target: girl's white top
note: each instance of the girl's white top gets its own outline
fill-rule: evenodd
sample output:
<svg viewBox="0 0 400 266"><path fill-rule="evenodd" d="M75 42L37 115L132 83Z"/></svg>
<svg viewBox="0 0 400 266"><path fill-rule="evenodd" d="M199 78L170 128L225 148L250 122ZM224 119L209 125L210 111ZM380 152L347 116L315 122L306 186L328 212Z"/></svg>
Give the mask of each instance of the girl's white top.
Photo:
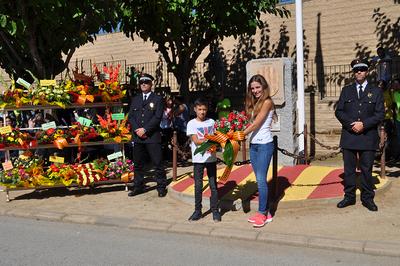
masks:
<svg viewBox="0 0 400 266"><path fill-rule="evenodd" d="M250 138L250 143L253 144L265 144L273 141L273 138L271 130L271 126L273 118L274 110L270 110L268 114L265 118L260 128L252 132Z"/></svg>

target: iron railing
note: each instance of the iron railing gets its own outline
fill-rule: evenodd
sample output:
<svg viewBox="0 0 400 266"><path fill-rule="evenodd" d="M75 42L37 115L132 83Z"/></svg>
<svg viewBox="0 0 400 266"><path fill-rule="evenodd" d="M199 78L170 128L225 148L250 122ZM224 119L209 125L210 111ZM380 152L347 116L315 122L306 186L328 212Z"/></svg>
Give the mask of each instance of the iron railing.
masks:
<svg viewBox="0 0 400 266"><path fill-rule="evenodd" d="M325 66L321 67L317 65L314 61L307 61L305 64L305 84L306 90L312 90L319 94L321 99L328 97L339 97L342 87L349 84L353 81L353 77L351 68L349 64L341 65L337 65ZM394 57L392 63L391 68L392 74L392 78L399 77L400 73L400 57ZM369 74L370 78L372 82L376 82L376 71L374 67L372 67Z"/></svg>

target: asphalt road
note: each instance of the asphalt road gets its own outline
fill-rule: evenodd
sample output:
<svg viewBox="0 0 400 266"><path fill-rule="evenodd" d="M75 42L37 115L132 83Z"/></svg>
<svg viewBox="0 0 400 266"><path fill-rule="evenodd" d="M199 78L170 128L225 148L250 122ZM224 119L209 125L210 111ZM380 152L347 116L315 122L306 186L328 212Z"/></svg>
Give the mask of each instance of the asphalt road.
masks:
<svg viewBox="0 0 400 266"><path fill-rule="evenodd" d="M354 253L267 244L255 242L223 239L188 235L125 229L114 227L51 222L0 216L0 265L400 265L400 258L374 256Z"/></svg>

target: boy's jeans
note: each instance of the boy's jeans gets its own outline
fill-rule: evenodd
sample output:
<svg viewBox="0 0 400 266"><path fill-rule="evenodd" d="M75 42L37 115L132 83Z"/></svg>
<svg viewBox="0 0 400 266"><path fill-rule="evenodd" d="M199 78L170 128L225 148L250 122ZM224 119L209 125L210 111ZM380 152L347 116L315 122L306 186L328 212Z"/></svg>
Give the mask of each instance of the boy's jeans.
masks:
<svg viewBox="0 0 400 266"><path fill-rule="evenodd" d="M207 170L207 174L209 182L209 186L211 191L210 203L210 207L211 211L216 211L218 207L217 208L218 200L218 195L216 179L216 162L212 162L210 163L193 163L194 169L195 192L195 210L200 210L201 212L202 206L202 200L203 184L204 168L208 169Z"/></svg>
<svg viewBox="0 0 400 266"><path fill-rule="evenodd" d="M267 173L274 150L274 146L273 142L265 144L250 144L250 158L254 173L255 173L258 188L259 198L259 207L258 212L263 213L261 214L266 214L267 210L268 192L267 177Z"/></svg>

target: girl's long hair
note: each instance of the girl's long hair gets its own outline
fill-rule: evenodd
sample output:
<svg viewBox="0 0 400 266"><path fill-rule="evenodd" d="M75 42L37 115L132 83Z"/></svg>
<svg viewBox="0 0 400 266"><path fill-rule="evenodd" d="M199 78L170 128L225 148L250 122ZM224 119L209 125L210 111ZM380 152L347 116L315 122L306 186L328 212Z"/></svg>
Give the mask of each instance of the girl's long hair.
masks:
<svg viewBox="0 0 400 266"><path fill-rule="evenodd" d="M245 110L247 114L250 118L252 121L256 117L266 99L272 99L270 96L270 89L268 83L265 78L261 75L257 74L253 76L249 80L246 93L245 106ZM253 96L251 89L251 83L253 82L257 82L261 84L263 90L263 94L258 99ZM274 104L273 103L274 117L275 115L276 117Z"/></svg>

